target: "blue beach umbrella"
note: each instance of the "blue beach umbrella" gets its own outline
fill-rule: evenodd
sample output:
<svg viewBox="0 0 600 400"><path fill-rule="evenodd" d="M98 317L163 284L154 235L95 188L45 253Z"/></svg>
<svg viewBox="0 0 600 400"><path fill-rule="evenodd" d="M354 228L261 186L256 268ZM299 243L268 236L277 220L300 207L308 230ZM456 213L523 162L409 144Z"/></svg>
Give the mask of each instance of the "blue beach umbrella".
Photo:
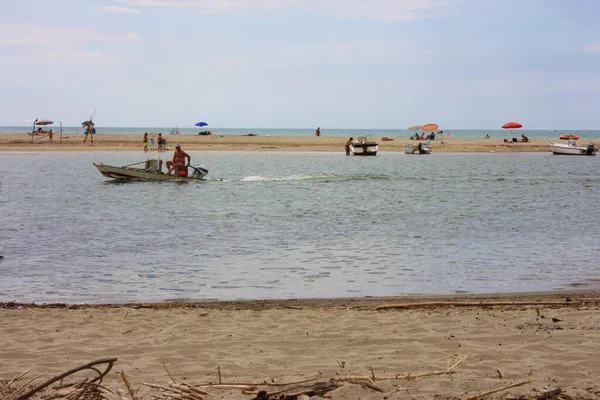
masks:
<svg viewBox="0 0 600 400"><path fill-rule="evenodd" d="M197 123L196 122L195 126L202 127L209 125L205 122L202 121Z"/></svg>
<svg viewBox="0 0 600 400"><path fill-rule="evenodd" d="M88 120L85 120L87 121L83 121L82 124L81 122L82 126L86 126L90 124L90 122L91 122L92 125L96 125L92 122Z"/></svg>

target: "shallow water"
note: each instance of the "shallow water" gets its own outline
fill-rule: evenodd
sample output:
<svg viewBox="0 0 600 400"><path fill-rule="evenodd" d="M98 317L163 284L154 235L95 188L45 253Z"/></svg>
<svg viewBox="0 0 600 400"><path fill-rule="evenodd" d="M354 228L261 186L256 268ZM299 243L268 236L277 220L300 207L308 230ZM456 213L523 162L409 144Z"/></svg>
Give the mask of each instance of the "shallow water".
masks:
<svg viewBox="0 0 600 400"><path fill-rule="evenodd" d="M190 152L194 161L209 167L210 176L224 181L190 182L145 182L115 183L101 176L91 162L125 166L145 157L136 152L97 152L45 153L0 153L0 255L0 301L96 303L181 299L244 299L398 295L538 291L568 288L577 285L598 285L600 276L600 219L595 212L600 199L600 157L556 157L548 153L491 154L433 154L425 157L383 152L376 157L346 157L341 153Z"/></svg>

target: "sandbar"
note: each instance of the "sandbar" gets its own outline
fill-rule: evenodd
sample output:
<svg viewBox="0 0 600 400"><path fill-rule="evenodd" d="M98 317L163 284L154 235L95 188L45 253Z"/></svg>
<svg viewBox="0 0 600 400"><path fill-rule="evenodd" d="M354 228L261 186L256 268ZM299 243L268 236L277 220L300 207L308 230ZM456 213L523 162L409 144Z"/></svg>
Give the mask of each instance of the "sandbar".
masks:
<svg viewBox="0 0 600 400"><path fill-rule="evenodd" d="M344 144L348 138L341 137L259 136L229 135L212 135L208 136L190 135L167 135L167 150L173 151L176 143L181 143L184 150L217 151L301 151L344 152ZM84 144L85 134L62 134L62 140L59 134L54 133L52 144L47 136L35 136L32 143L32 136L26 133L0 133L0 151L143 151L143 136L128 134L93 134L93 144L90 137ZM535 138L526 143L506 143L500 138L444 138L431 141L432 153L446 153L469 152L473 153L506 152L550 152L549 142L560 140ZM385 140L381 137L367 138L378 142L380 152L403 152L406 143L416 144L420 142L408 138L396 137L391 140ZM158 146L150 144L150 152L156 152ZM598 148L600 143L592 141ZM581 140L587 144L590 141Z"/></svg>

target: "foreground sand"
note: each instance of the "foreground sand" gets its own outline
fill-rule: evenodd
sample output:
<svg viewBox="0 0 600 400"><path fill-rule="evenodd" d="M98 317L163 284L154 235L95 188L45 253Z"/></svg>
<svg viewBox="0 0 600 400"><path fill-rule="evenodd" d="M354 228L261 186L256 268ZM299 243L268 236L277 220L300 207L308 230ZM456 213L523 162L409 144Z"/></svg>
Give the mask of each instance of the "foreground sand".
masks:
<svg viewBox="0 0 600 400"><path fill-rule="evenodd" d="M143 382L165 385L170 381L163 364L174 377L193 384L218 382L218 368L225 383L286 382L315 378L323 379L353 375L378 377L443 371L467 355L453 373L408 380L387 380L375 381L381 392L357 384L347 383L326 395L334 399L406 399L461 398L527 380L532 382L487 397L494 398L510 394L534 397L547 390L560 388L570 395L592 399L600 396L600 290L590 291L474 296L387 298L288 300L238 302L184 302L148 305L60 306L24 306L11 303L0 304L0 336L2 340L0 380L8 380L32 367L28 377L47 372L42 380L95 359L112 356L119 358L103 384L110 389L125 388L118 372L123 370L136 389ZM374 310L384 304L421 301L496 302L558 302L562 305L532 305L481 307L438 306L396 310ZM250 399L256 394L211 388L212 398ZM149 400L151 388L142 385L139 393Z"/></svg>
<svg viewBox="0 0 600 400"><path fill-rule="evenodd" d="M255 151L311 151L344 152L344 144L348 138L336 137L243 136L235 135L215 135L209 136L187 135L170 136L166 136L169 150L173 150L175 143L180 142L185 150ZM53 139L55 143L49 143L48 137L34 137L35 141L31 143L31 136L25 133L16 133L12 134L0 134L0 151L62 151L85 150L143 150L142 135L99 134L94 136L94 143L83 143L84 134L73 134L63 135L61 144L59 135L55 134ZM440 138L432 142L432 152L549 152L549 139L533 139L528 143L504 143L502 139L476 139ZM380 137L368 139L377 141L381 151L402 151L406 143L419 143L406 138L395 137L393 141L387 141ZM151 150L156 150L156 146L151 146ZM582 140L582 144L590 141Z"/></svg>

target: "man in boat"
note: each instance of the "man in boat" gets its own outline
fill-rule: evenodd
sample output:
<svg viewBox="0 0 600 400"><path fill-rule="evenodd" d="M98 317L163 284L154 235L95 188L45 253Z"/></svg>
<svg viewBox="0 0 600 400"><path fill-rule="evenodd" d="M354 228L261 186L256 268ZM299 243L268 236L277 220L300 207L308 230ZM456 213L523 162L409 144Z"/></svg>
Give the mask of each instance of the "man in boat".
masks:
<svg viewBox="0 0 600 400"><path fill-rule="evenodd" d="M182 168L186 168L190 165L191 159L188 153L187 153L181 149L181 145L177 143L172 162L167 160L166 165L168 169L166 173L168 176L174 170ZM187 163L185 162L187 158Z"/></svg>

